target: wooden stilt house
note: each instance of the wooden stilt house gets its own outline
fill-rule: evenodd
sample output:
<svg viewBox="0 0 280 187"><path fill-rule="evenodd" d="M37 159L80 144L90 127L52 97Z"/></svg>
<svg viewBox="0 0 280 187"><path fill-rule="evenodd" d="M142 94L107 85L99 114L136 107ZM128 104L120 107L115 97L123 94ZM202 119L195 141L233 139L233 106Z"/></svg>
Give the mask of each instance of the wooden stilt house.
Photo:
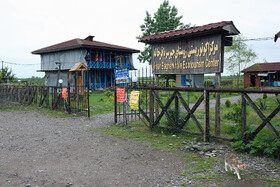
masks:
<svg viewBox="0 0 280 187"><path fill-rule="evenodd" d="M84 39L75 39L64 42L43 48L32 52L32 54L39 54L41 57L41 72L45 72L45 86L56 86L58 79L63 79L63 86L66 86L69 80L71 86L82 84L86 84L89 81L89 87L93 89L105 88L113 86L115 77L114 71L115 69L126 68L130 70L134 69L132 57L133 53L138 53L139 50L116 45L114 45L93 40L94 36L89 36ZM86 80L87 72L89 72L89 80ZM83 68L89 70L89 71L85 71L78 68Z"/></svg>

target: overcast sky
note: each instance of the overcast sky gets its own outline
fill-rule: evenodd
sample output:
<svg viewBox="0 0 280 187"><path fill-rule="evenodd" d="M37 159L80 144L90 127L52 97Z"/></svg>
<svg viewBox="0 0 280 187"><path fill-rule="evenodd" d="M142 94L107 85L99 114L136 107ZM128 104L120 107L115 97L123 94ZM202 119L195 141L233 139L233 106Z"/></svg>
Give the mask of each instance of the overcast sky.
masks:
<svg viewBox="0 0 280 187"><path fill-rule="evenodd" d="M140 0L136 1L128 0L34 0L0 0L1 4L0 11L0 21L1 25L0 34L0 61L15 63L21 65L13 65L5 63L3 64L12 69L16 76L22 78L34 76L44 76L44 74L36 72L40 67L40 55L31 55L31 51L76 38L84 39L89 35L95 35L95 40L141 50L144 48L144 44L137 41L136 36L141 34L140 26L144 21L146 11L152 14L156 12L163 0ZM183 15L182 22L198 26L223 21L232 21L244 37L251 38L273 37L280 29L280 15L279 10L280 4L280 0L213 0L209 1L205 0L170 0L170 5L174 6L178 8L178 15ZM280 41L266 40L262 41L247 42L253 50L257 53L259 58L256 62L263 62L264 58L267 62L280 62ZM142 67L137 60L135 54L134 61L136 68ZM32 66L23 64L37 64Z"/></svg>

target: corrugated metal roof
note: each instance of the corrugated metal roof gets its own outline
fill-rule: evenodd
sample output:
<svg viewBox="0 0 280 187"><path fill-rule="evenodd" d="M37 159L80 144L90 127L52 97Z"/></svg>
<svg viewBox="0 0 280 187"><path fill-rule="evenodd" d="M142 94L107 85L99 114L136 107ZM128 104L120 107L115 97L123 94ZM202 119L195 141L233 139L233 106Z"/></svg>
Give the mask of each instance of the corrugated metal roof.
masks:
<svg viewBox="0 0 280 187"><path fill-rule="evenodd" d="M272 63L258 63L251 66L241 71L244 72L263 72L276 71L280 71L280 62L276 62Z"/></svg>
<svg viewBox="0 0 280 187"><path fill-rule="evenodd" d="M53 45L40 49L33 51L32 54L41 54L45 53L61 51L73 49L82 48L101 49L105 49L119 51L134 53L137 53L141 51L134 49L116 45L105 43L97 41L91 41L82 39L75 38L77 39L74 39L60 43ZM87 39L89 37L85 38Z"/></svg>
<svg viewBox="0 0 280 187"><path fill-rule="evenodd" d="M178 30L169 31L155 34L145 37L144 38L139 40L139 42L147 43L150 44L164 41L172 39L176 39L183 38L191 37L195 35L199 35L208 34L211 32L216 33L222 32L227 35L235 35L240 33L236 28L233 23L232 21L221 21L223 22L213 23L201 26L197 26L189 28Z"/></svg>

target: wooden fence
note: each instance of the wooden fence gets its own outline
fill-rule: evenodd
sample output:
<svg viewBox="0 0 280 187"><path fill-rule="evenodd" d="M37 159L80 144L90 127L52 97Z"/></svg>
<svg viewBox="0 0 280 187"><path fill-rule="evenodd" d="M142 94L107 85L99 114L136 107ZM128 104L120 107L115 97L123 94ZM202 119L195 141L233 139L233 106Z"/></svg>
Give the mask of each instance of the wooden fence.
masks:
<svg viewBox="0 0 280 187"><path fill-rule="evenodd" d="M0 104L9 105L16 105L20 104L29 105L35 105L35 106L48 108L54 110L59 110L64 111L70 114L72 113L76 113L80 115L89 115L89 109L87 93L86 91L84 94L78 94L77 89L78 91L79 87L59 87L24 85L26 86L12 85L0 85ZM66 91L66 95L63 97L62 91L64 88Z"/></svg>
<svg viewBox="0 0 280 187"><path fill-rule="evenodd" d="M271 121L280 110L280 104L276 104L277 106L273 111L273 112L266 117L263 113L252 100L249 95L249 93L264 94L262 93L273 94L279 94L280 90L266 90L232 89L199 88L172 88L154 87L146 86L144 87L138 86L126 87L126 93L127 101L124 103L117 103L115 96L115 124L122 120L128 121L130 117L133 121L133 117L142 120L145 125L152 129L152 128L160 126L160 122L164 116L165 116L172 129L177 131L181 131L188 125L188 121L191 119L195 125L197 133L185 131L189 133L203 136L204 141L210 141L210 138L217 138L229 140L234 140L220 136L220 125L216 126L216 125L220 123L220 101L216 101L215 119L216 117L215 125L215 133L210 134L210 103L209 105L210 97L210 93L218 95L222 93L236 93L240 95L242 113L240 117L242 122L241 124L242 128L242 139L247 142L255 138L258 133L266 126L276 137L280 138L279 132L271 123ZM247 114L246 110L247 104L252 107L263 122L257 126L253 133L248 134L246 133L247 127ZM126 111L129 106L129 92L132 90L137 90L141 91L143 99L139 101L139 110L134 110ZM185 92L197 92L201 93L195 104L191 107L183 97L181 94ZM194 113L203 102L204 108L204 120L202 124ZM169 99L164 103L160 94L169 91ZM178 116L182 114L179 109L179 106L187 112L181 121ZM170 113L171 105L174 112Z"/></svg>

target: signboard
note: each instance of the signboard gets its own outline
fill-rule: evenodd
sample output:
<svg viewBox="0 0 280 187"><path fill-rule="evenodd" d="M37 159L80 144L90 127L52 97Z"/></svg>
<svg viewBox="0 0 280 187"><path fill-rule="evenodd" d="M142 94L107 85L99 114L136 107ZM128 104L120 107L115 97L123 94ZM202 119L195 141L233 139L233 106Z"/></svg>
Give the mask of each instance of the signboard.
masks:
<svg viewBox="0 0 280 187"><path fill-rule="evenodd" d="M116 84L127 83L129 83L129 70L127 69L123 69L117 70L116 68L115 73L115 78Z"/></svg>
<svg viewBox="0 0 280 187"><path fill-rule="evenodd" d="M62 98L67 98L67 88L62 88Z"/></svg>
<svg viewBox="0 0 280 187"><path fill-rule="evenodd" d="M125 88L117 88L117 101L120 102L124 102L125 98Z"/></svg>
<svg viewBox="0 0 280 187"><path fill-rule="evenodd" d="M139 108L139 91L132 91L130 95L130 105L131 109L136 110L140 109Z"/></svg>
<svg viewBox="0 0 280 187"><path fill-rule="evenodd" d="M223 55L222 57L223 50L222 39L222 35L213 35L206 37L194 38L186 40L182 40L173 42L152 44L152 52L153 72L156 74L194 74L217 73L223 71Z"/></svg>

